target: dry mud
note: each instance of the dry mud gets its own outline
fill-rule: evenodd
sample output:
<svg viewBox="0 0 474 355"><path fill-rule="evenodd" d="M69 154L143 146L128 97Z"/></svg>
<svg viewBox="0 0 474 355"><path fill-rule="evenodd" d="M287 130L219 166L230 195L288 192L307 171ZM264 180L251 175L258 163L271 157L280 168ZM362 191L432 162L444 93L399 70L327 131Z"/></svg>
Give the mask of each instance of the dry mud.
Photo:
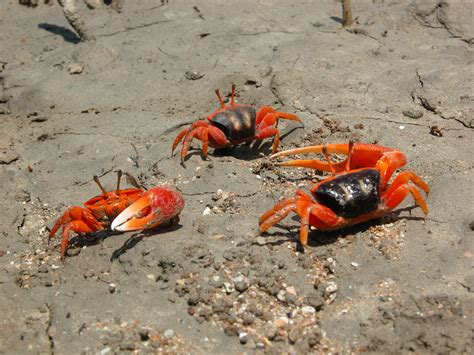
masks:
<svg viewBox="0 0 474 355"><path fill-rule="evenodd" d="M353 1L355 24L348 30L341 29L341 9L338 1L177 1L125 1L121 13L104 7L93 11L79 7L96 41L80 44L57 5L26 8L11 0L0 2L0 211L0 315L0 353L68 353L165 352L188 353L369 352L468 353L473 347L473 289L474 170L472 52L472 1ZM288 218L265 235L255 238L258 216L282 197L327 175L317 172L276 168L265 157L270 153L271 141L210 153L208 162L201 159L198 149L192 151L184 169L177 156L170 157L170 145L182 124L205 117L219 106L213 89L229 92L231 83L237 84L237 101L259 106L267 105L300 115L306 127L281 121L282 148L355 140L403 149L410 161L406 168L422 176L431 186L427 219L409 197L395 213L382 219L334 233L311 232L309 246L303 251L298 244L298 218ZM75 238L64 263L59 260L58 238L47 244L47 231L66 207L79 204L100 192L91 177L96 173L110 189L118 169L132 173L146 188L165 183L175 185L187 199L178 225L147 232L118 234L105 232L89 238ZM70 74L72 64L83 69L79 74Z"/></svg>

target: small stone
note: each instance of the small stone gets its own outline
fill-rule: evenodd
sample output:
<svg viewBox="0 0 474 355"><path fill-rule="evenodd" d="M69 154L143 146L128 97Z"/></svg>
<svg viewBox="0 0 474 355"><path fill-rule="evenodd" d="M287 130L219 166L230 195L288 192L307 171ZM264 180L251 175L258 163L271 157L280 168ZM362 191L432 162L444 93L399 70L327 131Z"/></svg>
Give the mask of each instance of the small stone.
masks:
<svg viewBox="0 0 474 355"><path fill-rule="evenodd" d="M305 306L301 308L302 313L305 315L312 315L316 313L316 311L314 307L310 306Z"/></svg>
<svg viewBox="0 0 474 355"><path fill-rule="evenodd" d="M173 329L168 329L164 331L164 334L165 338L170 339L174 337L175 333Z"/></svg>
<svg viewBox="0 0 474 355"><path fill-rule="evenodd" d="M238 281L240 282L235 282L235 288L237 291L242 293L248 289L249 285L247 282L243 281Z"/></svg>
<svg viewBox="0 0 474 355"><path fill-rule="evenodd" d="M292 344L296 343L296 341L300 338L302 333L300 328L294 328L289 332L288 337L288 338Z"/></svg>
<svg viewBox="0 0 474 355"><path fill-rule="evenodd" d="M211 208L207 207L206 207L203 212L202 214L203 216L207 216L211 214L212 212Z"/></svg>
<svg viewBox="0 0 474 355"><path fill-rule="evenodd" d="M198 80L202 78L205 75L201 73L196 71L186 71L185 75L186 79L191 80Z"/></svg>
<svg viewBox="0 0 474 355"><path fill-rule="evenodd" d="M322 309L324 305L324 300L320 293L315 293L307 297L306 301L310 306L314 307L316 311L318 311Z"/></svg>
<svg viewBox="0 0 474 355"><path fill-rule="evenodd" d="M141 340L143 341L147 341L149 338L149 330L145 328L140 328L138 332Z"/></svg>
<svg viewBox="0 0 474 355"><path fill-rule="evenodd" d="M237 326L232 324L228 325L224 328L225 333L230 336L238 336L239 334L239 330Z"/></svg>
<svg viewBox="0 0 474 355"><path fill-rule="evenodd" d="M152 281L156 281L156 276L153 274L147 274L146 278L147 276L147 280L148 279Z"/></svg>
<svg viewBox="0 0 474 355"><path fill-rule="evenodd" d="M114 293L116 290L116 284L112 283L111 282L108 286L108 290L110 293Z"/></svg>
<svg viewBox="0 0 474 355"><path fill-rule="evenodd" d="M423 117L423 113L421 110L409 109L410 110L406 110L402 111L402 114L407 117L414 119L418 119L422 117Z"/></svg>
<svg viewBox="0 0 474 355"><path fill-rule="evenodd" d="M234 285L230 283L226 282L224 282L224 288L227 294L229 294L235 291Z"/></svg>
<svg viewBox="0 0 474 355"><path fill-rule="evenodd" d="M256 243L261 246L266 245L267 241L266 243L266 238L259 236L255 239L255 241Z"/></svg>
<svg viewBox="0 0 474 355"><path fill-rule="evenodd" d="M282 302L285 302L286 298L285 296L285 292L284 290L280 290L277 295L277 299Z"/></svg>
<svg viewBox="0 0 474 355"><path fill-rule="evenodd" d="M80 63L73 63L69 65L68 69L69 73L73 75L76 74L80 74L83 72L84 66Z"/></svg>
<svg viewBox="0 0 474 355"><path fill-rule="evenodd" d="M239 340L241 344L246 344L248 340L248 333L244 332L240 332L242 333L239 333Z"/></svg>
<svg viewBox="0 0 474 355"><path fill-rule="evenodd" d="M351 266L355 268L356 268L360 265L356 262L351 262Z"/></svg>
<svg viewBox="0 0 474 355"><path fill-rule="evenodd" d="M336 292L338 289L338 285L333 281L329 281L327 284L326 289L325 287L325 292L329 294L332 293Z"/></svg>
<svg viewBox="0 0 474 355"><path fill-rule="evenodd" d="M41 273L48 273L49 269L49 268L47 264L43 264L38 268L38 272Z"/></svg>

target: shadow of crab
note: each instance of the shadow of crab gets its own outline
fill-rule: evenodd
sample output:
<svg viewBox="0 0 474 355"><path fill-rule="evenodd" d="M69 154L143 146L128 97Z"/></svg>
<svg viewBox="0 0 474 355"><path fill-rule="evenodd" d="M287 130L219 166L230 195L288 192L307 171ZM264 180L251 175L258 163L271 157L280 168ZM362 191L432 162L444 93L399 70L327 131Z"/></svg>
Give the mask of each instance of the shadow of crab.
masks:
<svg viewBox="0 0 474 355"><path fill-rule="evenodd" d="M334 244L341 238L345 238L356 234L366 232L370 227L385 225L393 223L401 219L417 221L424 221L426 217L419 217L411 215L411 210L418 208L418 206L414 205L393 211L389 214L379 218L367 221L362 223L331 231L310 230L308 241L308 247L315 247ZM271 233L265 232L264 235L273 238L264 244L275 245L281 245L289 240L297 242L297 249L300 253L305 251L305 247L299 243L299 226L300 220L298 216L294 215L290 219L298 224L289 226L281 223L275 225L275 227L281 228L287 231L289 233L283 234L280 232L275 232ZM404 216L400 217L401 212L410 212L410 215Z"/></svg>
<svg viewBox="0 0 474 355"><path fill-rule="evenodd" d="M144 237L152 237L171 232L173 232L182 228L181 224L172 223L170 221L155 228L139 231L133 234L117 249L113 251L109 261L113 261L137 245ZM106 230L84 235L77 235L71 238L67 253L68 257L76 256L82 248L102 244L105 239L123 234L123 232L117 232L110 230Z"/></svg>

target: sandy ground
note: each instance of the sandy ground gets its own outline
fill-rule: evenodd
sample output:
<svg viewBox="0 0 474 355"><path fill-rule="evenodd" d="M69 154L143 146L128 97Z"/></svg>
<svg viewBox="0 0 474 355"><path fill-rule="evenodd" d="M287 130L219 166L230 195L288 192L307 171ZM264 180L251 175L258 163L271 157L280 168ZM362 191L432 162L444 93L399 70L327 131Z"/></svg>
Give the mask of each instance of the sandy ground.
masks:
<svg viewBox="0 0 474 355"><path fill-rule="evenodd" d="M11 0L0 2L0 182L1 186L0 255L0 353L112 353L138 350L143 352L212 353L332 351L466 353L473 350L474 123L473 118L473 1L353 1L356 23L348 30L341 29L341 10L338 1L177 1L162 6L159 0L126 1L122 10L79 8L97 41L80 44L57 5L26 8ZM209 161L202 160L197 149L192 151L184 169L177 156L170 157L170 146L181 124L205 117L219 107L213 90L229 92L231 83L237 84L237 101L258 106L267 105L300 115L306 127L281 121L282 148L355 140L403 149L409 160L407 167L425 179L431 187L427 219L409 197L396 213L379 220L330 234L313 231L305 251L298 244L298 218L289 218L262 237L255 238L258 217L279 199L328 175L318 172L273 167L267 159L272 142L210 152ZM135 175L146 188L165 183L175 185L187 199L179 225L141 233L99 233L96 237L75 239L63 264L59 258L58 238L47 244L47 231L68 206L80 204L100 192L91 177L96 173L108 188L114 187L117 168ZM70 74L72 64L84 67L80 74Z"/></svg>

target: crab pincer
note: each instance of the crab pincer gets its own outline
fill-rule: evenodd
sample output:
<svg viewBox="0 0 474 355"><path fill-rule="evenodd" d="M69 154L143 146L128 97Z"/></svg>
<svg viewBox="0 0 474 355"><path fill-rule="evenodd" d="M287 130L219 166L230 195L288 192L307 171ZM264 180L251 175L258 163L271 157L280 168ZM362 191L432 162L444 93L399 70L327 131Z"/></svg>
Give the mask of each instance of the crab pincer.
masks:
<svg viewBox="0 0 474 355"><path fill-rule="evenodd" d="M117 231L133 231L154 228L167 221L179 222L179 214L184 207L185 201L181 194L172 188L163 186L159 186L146 191L140 198L124 210L114 219L111 225L111 229Z"/></svg>

